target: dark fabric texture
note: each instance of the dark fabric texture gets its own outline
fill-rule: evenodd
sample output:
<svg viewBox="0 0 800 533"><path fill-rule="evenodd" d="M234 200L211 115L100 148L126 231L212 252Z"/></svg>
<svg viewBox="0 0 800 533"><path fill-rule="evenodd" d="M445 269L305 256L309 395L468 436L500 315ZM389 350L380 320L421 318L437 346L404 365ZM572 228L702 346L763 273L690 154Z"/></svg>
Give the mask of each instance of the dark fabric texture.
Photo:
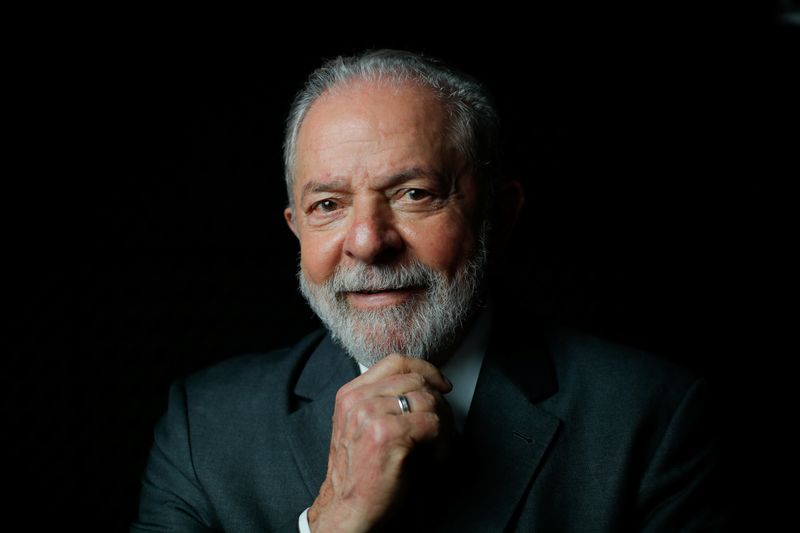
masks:
<svg viewBox="0 0 800 533"><path fill-rule="evenodd" d="M566 329L534 328L518 319L495 315L488 352L482 368L465 428L441 485L421 488L424 498L410 498L387 529L460 532L517 531L613 532L628 531L723 531L728 513L721 490L718 452L706 381L670 361ZM359 374L356 366L324 331L314 332L291 349L233 358L172 385L168 410L155 429L154 442L143 478L139 514L131 532L232 532L297 531L297 517L313 501L325 477L334 399L339 387Z"/></svg>

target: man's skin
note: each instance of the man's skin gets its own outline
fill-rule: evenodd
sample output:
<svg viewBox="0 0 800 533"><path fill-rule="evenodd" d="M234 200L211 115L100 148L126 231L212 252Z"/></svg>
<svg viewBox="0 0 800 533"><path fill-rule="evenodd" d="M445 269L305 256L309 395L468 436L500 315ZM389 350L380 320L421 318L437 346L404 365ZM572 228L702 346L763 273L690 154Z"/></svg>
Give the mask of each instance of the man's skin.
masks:
<svg viewBox="0 0 800 533"><path fill-rule="evenodd" d="M425 361L392 354L340 389L337 394L327 476L308 515L309 525L313 531L367 531L380 522L401 500L407 480L404 469L409 455L420 443L434 442L440 457L445 455L449 435L453 432L452 418L442 394L451 391L451 386L433 365ZM405 394L411 407L411 413L400 415L397 394ZM436 476L438 472L429 472L429 476Z"/></svg>
<svg viewBox="0 0 800 533"><path fill-rule="evenodd" d="M446 111L429 89L408 83L400 86L357 81L322 95L309 109L298 135L292 207L285 210L286 221L301 243L301 268L310 282L320 284L330 277L337 266L344 268L358 264L401 264L414 258L446 274L450 279L475 251L482 213L480 183L461 156L448 141ZM340 389L337 396L326 480L307 515L312 531L367 531L381 523L402 498L407 478L407 458L421 443L430 442L442 457L453 429L450 409L442 395L452 388L433 363L441 365L446 354L440 354L430 362L392 354ZM350 293L346 296L351 307L363 309L395 305L413 296L414 289L367 294ZM522 203L521 189L516 182L503 193L511 197L515 215ZM396 396L406 394L412 413L401 415ZM400 325L391 335L405 335Z"/></svg>

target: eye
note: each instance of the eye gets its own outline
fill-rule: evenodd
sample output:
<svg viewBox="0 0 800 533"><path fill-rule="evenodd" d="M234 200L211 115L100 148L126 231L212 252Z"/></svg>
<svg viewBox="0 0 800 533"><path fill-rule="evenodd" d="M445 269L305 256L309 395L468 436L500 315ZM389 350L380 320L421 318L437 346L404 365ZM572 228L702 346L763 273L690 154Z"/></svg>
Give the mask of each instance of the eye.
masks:
<svg viewBox="0 0 800 533"><path fill-rule="evenodd" d="M331 212L337 209L338 205L335 201L328 199L322 200L312 205L311 210L312 212L318 210L325 212Z"/></svg>
<svg viewBox="0 0 800 533"><path fill-rule="evenodd" d="M413 201L418 201L426 198L432 195L429 192L422 189L412 188L406 191L404 195L409 199Z"/></svg>

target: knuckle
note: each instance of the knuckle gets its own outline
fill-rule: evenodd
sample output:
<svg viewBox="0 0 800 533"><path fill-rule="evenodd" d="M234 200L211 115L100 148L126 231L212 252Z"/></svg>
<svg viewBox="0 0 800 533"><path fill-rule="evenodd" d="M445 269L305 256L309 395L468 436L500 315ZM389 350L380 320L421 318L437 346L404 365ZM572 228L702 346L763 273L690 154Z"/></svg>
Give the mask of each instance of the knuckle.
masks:
<svg viewBox="0 0 800 533"><path fill-rule="evenodd" d="M367 432L367 434L372 442L377 446L382 447L390 441L392 437L392 429L389 423L384 419L377 419L372 421Z"/></svg>
<svg viewBox="0 0 800 533"><path fill-rule="evenodd" d="M427 383L425 378L421 374L415 373L408 373L405 378L411 386L415 389L419 389L424 387Z"/></svg>
<svg viewBox="0 0 800 533"><path fill-rule="evenodd" d="M399 369L403 368L405 361L404 357L397 353L392 353L385 358L386 364L391 368L395 370L399 370Z"/></svg>
<svg viewBox="0 0 800 533"><path fill-rule="evenodd" d="M441 429L441 421L439 416L435 413L427 413L428 416L426 417L428 421L429 431L432 437L437 437Z"/></svg>
<svg viewBox="0 0 800 533"><path fill-rule="evenodd" d="M337 391L335 398L337 404L340 403L343 398L348 394L349 390L349 388L347 384L340 387Z"/></svg>
<svg viewBox="0 0 800 533"><path fill-rule="evenodd" d="M357 424L360 426L370 423L375 417L376 410L373 404L369 403L362 403L354 409L355 414L354 418Z"/></svg>
<svg viewBox="0 0 800 533"><path fill-rule="evenodd" d="M351 411L355 406L358 402L357 395L351 392L347 392L339 396L337 394L337 399L336 401L337 405L342 411L347 412Z"/></svg>
<svg viewBox="0 0 800 533"><path fill-rule="evenodd" d="M422 413L423 417L423 423L430 427L438 427L440 424L440 419L439 415L434 411Z"/></svg>
<svg viewBox="0 0 800 533"><path fill-rule="evenodd" d="M435 395L429 391L425 390L420 393L420 398L423 405L430 408L434 408L437 403L437 399Z"/></svg>
<svg viewBox="0 0 800 533"><path fill-rule="evenodd" d="M375 418L374 413L369 404L362 402L351 409L346 416L346 433L349 438L357 438L362 432L365 427L369 427L373 423Z"/></svg>

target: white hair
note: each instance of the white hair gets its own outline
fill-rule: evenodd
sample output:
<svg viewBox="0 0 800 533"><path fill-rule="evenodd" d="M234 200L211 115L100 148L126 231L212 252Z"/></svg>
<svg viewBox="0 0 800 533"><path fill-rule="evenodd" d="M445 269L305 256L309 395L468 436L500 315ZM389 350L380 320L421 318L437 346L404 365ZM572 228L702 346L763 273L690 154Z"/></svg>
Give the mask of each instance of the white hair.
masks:
<svg viewBox="0 0 800 533"><path fill-rule="evenodd" d="M445 65L439 60L405 51L380 49L348 57L339 57L328 61L310 75L304 87L296 96L291 106L286 127L284 146L284 158L285 176L289 205L293 207L293 187L297 157L297 140L300 128L311 105L327 91L357 81L402 84L411 82L429 88L445 107L448 117L448 133L450 141L480 178L485 180L487 188L487 201L490 201L499 171L497 114L484 87L474 79Z"/></svg>
<svg viewBox="0 0 800 533"><path fill-rule="evenodd" d="M345 268L337 267L332 275L321 284L311 283L300 266L297 271L301 292L311 307L330 332L334 341L341 345L350 356L362 365L369 367L394 351L410 357L428 360L451 347L472 314L481 304L480 298L486 275L488 255L488 237L491 224L488 219L483 222L475 251L450 280L445 274L430 267L418 260L405 264L358 264ZM368 290L411 288L421 289L420 293L398 305L373 309L357 309L348 304L347 293Z"/></svg>

